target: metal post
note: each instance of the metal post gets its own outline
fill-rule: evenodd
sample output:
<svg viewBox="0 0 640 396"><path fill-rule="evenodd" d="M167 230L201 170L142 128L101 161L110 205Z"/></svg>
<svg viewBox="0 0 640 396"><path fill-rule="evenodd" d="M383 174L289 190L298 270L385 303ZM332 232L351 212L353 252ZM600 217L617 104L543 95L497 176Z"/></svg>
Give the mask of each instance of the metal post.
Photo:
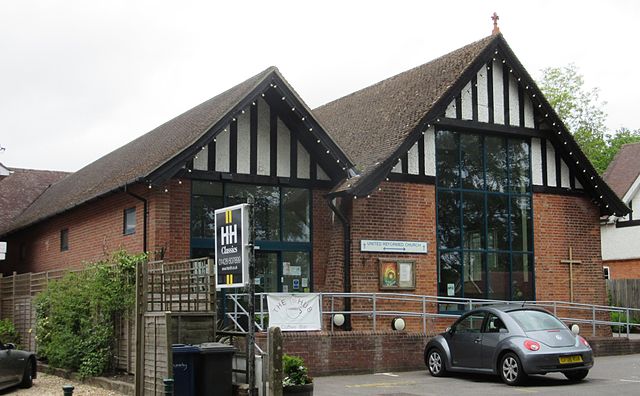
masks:
<svg viewBox="0 0 640 396"><path fill-rule="evenodd" d="M255 323L255 273L255 231L254 200L253 196L249 195L247 201L249 205L249 281L248 289L249 293L248 311L249 315L248 322L247 353L247 377L249 388L248 396L255 396Z"/></svg>
<svg viewBox="0 0 640 396"><path fill-rule="evenodd" d="M592 305L592 336L595 336L596 334L596 312L595 305Z"/></svg>
<svg viewBox="0 0 640 396"><path fill-rule="evenodd" d="M70 385L65 385L61 388L63 388L63 395L66 396L72 396L73 394L74 388L75 390L74 386Z"/></svg>
<svg viewBox="0 0 640 396"><path fill-rule="evenodd" d="M629 308L626 308L626 328L627 338L631 337L630 336L630 321Z"/></svg>
<svg viewBox="0 0 640 396"><path fill-rule="evenodd" d="M173 396L174 394L174 379L170 378L165 378L164 380L163 378L164 388L164 395L167 396Z"/></svg>
<svg viewBox="0 0 640 396"><path fill-rule="evenodd" d="M334 297L332 294L331 299L331 312L330 316L331 330L333 333L334 329L334 322L333 318L335 314Z"/></svg>
<svg viewBox="0 0 640 396"><path fill-rule="evenodd" d="M426 296L422 296L422 308L423 326L423 333L426 334L427 332L426 313Z"/></svg>
<svg viewBox="0 0 640 396"><path fill-rule="evenodd" d="M376 293L373 293L372 316L373 314L373 330L376 331L376 322L377 318L376 305Z"/></svg>
<svg viewBox="0 0 640 396"><path fill-rule="evenodd" d="M555 300L553 303L553 310L554 316L557 316L557 303Z"/></svg>

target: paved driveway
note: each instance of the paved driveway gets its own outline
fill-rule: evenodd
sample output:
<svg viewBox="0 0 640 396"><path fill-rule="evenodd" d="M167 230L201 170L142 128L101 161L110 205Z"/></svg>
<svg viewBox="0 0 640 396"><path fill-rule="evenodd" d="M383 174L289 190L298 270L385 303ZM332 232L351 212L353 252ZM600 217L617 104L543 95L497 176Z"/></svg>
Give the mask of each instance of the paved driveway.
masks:
<svg viewBox="0 0 640 396"><path fill-rule="evenodd" d="M545 376L532 376L525 386L511 387L502 383L497 376L457 374L442 378L431 377L426 370L420 371L366 375L319 377L315 379L314 396L351 395L374 395L397 396L432 395L509 395L528 394L551 395L640 395L640 354L622 356L600 357L596 358L595 365L585 380L579 383L569 383L562 374L549 374Z"/></svg>

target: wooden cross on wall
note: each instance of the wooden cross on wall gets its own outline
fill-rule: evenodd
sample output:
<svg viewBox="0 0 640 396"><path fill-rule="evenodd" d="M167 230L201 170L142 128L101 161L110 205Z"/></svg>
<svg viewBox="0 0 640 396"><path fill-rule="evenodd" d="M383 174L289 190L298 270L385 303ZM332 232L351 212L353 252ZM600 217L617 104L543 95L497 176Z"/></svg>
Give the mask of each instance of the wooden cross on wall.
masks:
<svg viewBox="0 0 640 396"><path fill-rule="evenodd" d="M582 260L574 260L572 256L572 247L569 247L569 259L567 260L561 260L560 262L564 264L568 264L569 266L570 284L570 302L574 302L573 283L573 264L582 264Z"/></svg>

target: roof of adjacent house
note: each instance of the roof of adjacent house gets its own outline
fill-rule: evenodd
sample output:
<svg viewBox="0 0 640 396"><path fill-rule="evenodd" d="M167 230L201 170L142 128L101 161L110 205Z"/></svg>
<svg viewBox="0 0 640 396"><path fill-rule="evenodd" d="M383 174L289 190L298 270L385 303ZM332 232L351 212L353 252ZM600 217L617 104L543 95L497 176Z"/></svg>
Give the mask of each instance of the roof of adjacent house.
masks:
<svg viewBox="0 0 640 396"><path fill-rule="evenodd" d="M21 213L52 184L59 181L70 174L67 172L13 168L5 168L11 172L8 176L0 177L0 229L8 226L12 219L13 219Z"/></svg>
<svg viewBox="0 0 640 396"><path fill-rule="evenodd" d="M360 173L359 179L339 186L336 191L354 190L360 180L364 180L377 169L389 166L388 160L393 160L394 155L409 136L452 88L477 57L501 36L497 35L482 39L429 62L314 109L314 114L327 128L332 137L347 153L354 161Z"/></svg>
<svg viewBox="0 0 640 396"><path fill-rule="evenodd" d="M623 198L640 174L640 143L632 143L623 145L612 161L603 175L603 178L606 182L620 198Z"/></svg>

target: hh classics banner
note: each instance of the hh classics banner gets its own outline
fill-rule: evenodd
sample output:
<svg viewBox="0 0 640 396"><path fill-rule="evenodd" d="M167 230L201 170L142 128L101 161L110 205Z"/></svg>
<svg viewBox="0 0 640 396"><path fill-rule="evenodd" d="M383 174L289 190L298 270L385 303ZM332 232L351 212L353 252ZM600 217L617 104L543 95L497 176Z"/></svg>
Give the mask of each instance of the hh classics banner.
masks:
<svg viewBox="0 0 640 396"><path fill-rule="evenodd" d="M215 248L216 278L217 288L230 288L243 287L248 283L249 251L249 204L242 204L216 210L215 215Z"/></svg>

